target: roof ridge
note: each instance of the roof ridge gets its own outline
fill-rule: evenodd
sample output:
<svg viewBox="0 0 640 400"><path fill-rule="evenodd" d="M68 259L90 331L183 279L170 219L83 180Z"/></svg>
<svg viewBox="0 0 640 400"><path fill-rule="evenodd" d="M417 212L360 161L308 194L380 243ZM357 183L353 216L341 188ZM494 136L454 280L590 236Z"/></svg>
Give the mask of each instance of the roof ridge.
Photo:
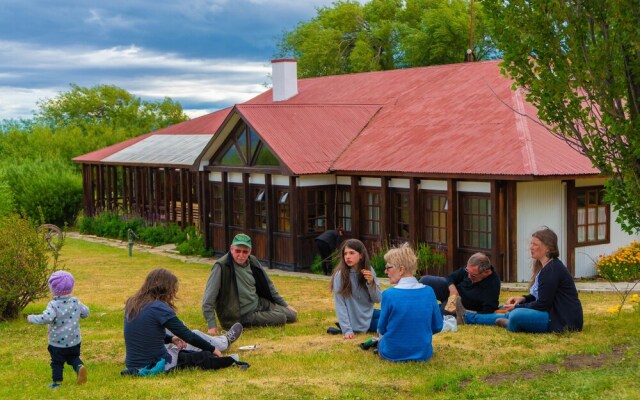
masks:
<svg viewBox="0 0 640 400"><path fill-rule="evenodd" d="M511 107L515 115L516 131L520 138L523 145L522 150L524 160L527 161L531 170L531 174L538 174L538 169L533 149L531 136L526 119L526 114L524 106L524 102L522 96L522 88L518 88L512 92L512 97L515 107Z"/></svg>
<svg viewBox="0 0 640 400"><path fill-rule="evenodd" d="M337 156L329 165L329 171L333 171L333 167L335 163L339 161L345 152L347 152L353 144L355 140L359 138L363 131L367 129L371 123L380 112L384 106L380 105L376 112L371 116L367 122L358 133L358 134L354 136L350 142Z"/></svg>

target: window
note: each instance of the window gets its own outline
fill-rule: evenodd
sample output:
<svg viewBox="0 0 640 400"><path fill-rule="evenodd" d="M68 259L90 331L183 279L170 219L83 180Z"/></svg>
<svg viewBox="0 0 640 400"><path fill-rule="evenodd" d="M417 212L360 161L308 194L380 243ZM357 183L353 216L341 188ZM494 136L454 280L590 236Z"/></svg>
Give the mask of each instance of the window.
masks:
<svg viewBox="0 0 640 400"><path fill-rule="evenodd" d="M212 203L212 222L218 224L223 224L223 192L221 184L213 184Z"/></svg>
<svg viewBox="0 0 640 400"><path fill-rule="evenodd" d="M403 239L407 240L409 237L409 193L404 191L394 191L392 194L392 205L391 216L392 232L395 239Z"/></svg>
<svg viewBox="0 0 640 400"><path fill-rule="evenodd" d="M462 246L470 248L487 250L491 248L492 244L491 225L492 220L491 213L491 201L488 196L476 195L462 195Z"/></svg>
<svg viewBox="0 0 640 400"><path fill-rule="evenodd" d="M423 225L424 241L429 244L447 244L447 215L448 207L446 194L440 193L428 192L424 191L422 199L423 199Z"/></svg>
<svg viewBox="0 0 640 400"><path fill-rule="evenodd" d="M277 190L277 208L278 212L277 229L280 232L290 232L290 210L289 195L288 191L284 190Z"/></svg>
<svg viewBox="0 0 640 400"><path fill-rule="evenodd" d="M306 192L306 207L305 211L306 215L306 232L322 232L326 230L326 225L327 217L326 212L327 208L326 199L327 198L326 191L322 190L310 190Z"/></svg>
<svg viewBox="0 0 640 400"><path fill-rule="evenodd" d="M243 227L245 224L245 205L244 190L242 186L232 186L232 196L231 203L232 207L231 214L231 225L236 226Z"/></svg>
<svg viewBox="0 0 640 400"><path fill-rule="evenodd" d="M253 188L254 200L254 218L253 216L254 224L254 228L267 229L267 214L265 198L265 190L260 188Z"/></svg>
<svg viewBox="0 0 640 400"><path fill-rule="evenodd" d="M370 191L365 191L365 212L364 221L365 234L372 235L380 235L381 221L381 215L380 192L378 191L368 190Z"/></svg>
<svg viewBox="0 0 640 400"><path fill-rule="evenodd" d="M585 245L597 243L609 243L609 228L610 210L609 205L604 202L604 188L576 188L576 203L577 243L579 245Z"/></svg>
<svg viewBox="0 0 640 400"><path fill-rule="evenodd" d="M213 163L219 165L238 166L279 166L280 162L266 146L254 130L241 120L235 128L229 140L223 148L223 151L216 156Z"/></svg>
<svg viewBox="0 0 640 400"><path fill-rule="evenodd" d="M337 190L336 206L337 216L337 220L338 226L343 227L345 231L352 232L351 202L351 195L350 188L339 187Z"/></svg>

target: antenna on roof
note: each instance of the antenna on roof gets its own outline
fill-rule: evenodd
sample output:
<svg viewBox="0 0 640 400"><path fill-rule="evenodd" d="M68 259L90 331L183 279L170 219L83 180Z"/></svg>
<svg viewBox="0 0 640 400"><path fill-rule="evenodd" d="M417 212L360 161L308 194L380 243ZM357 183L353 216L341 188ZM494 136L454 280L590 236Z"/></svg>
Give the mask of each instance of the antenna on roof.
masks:
<svg viewBox="0 0 640 400"><path fill-rule="evenodd" d="M465 62L471 62L475 60L475 56L473 52L473 30L474 14L473 9L474 1L472 0L470 2L470 24L469 43L469 47L466 52L465 57Z"/></svg>

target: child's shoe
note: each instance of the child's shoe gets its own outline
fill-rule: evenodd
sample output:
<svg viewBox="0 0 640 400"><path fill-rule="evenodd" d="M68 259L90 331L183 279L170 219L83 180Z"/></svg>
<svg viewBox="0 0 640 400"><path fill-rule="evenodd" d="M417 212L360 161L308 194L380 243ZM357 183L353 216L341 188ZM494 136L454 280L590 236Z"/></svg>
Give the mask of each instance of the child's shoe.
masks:
<svg viewBox="0 0 640 400"><path fill-rule="evenodd" d="M83 365L79 365L77 372L77 384L83 384L87 382L87 368Z"/></svg>
<svg viewBox="0 0 640 400"><path fill-rule="evenodd" d="M61 385L60 383L56 382L52 382L48 387L52 389L56 389L60 387Z"/></svg>

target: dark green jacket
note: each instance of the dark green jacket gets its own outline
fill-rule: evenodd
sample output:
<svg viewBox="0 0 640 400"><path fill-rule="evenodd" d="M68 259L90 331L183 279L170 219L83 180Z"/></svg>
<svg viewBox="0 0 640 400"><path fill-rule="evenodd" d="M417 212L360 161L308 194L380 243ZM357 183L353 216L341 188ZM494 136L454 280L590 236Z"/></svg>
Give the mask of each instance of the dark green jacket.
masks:
<svg viewBox="0 0 640 400"><path fill-rule="evenodd" d="M221 266L221 282L220 291L216 300L216 313L221 324L224 329L229 329L234 323L239 322L241 318L238 291L235 268L232 258L228 252L215 263ZM271 302L275 302L270 291L266 275L255 256L251 255L249 258L250 267L256 283L256 292L259 297L264 298Z"/></svg>

